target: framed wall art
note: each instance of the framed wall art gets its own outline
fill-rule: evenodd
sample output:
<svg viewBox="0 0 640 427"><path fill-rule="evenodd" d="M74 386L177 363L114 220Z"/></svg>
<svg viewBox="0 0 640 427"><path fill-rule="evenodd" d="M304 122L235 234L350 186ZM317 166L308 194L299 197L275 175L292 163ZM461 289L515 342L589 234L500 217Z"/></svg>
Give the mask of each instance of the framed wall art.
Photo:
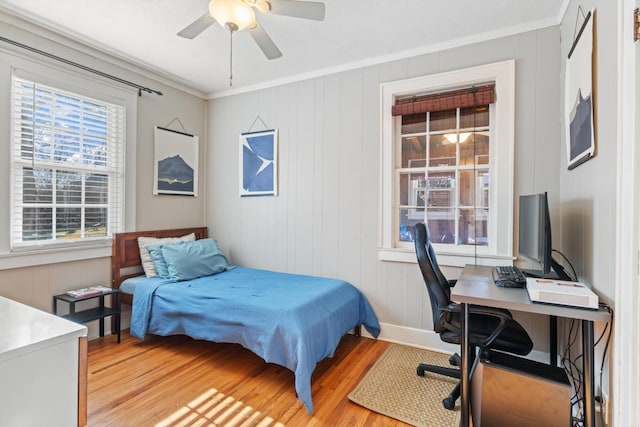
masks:
<svg viewBox="0 0 640 427"><path fill-rule="evenodd" d="M242 133L240 136L239 169L240 173L239 180L239 192L240 196L277 195L278 191L277 185L278 165L278 133L277 129L270 129L261 131Z"/></svg>
<svg viewBox="0 0 640 427"><path fill-rule="evenodd" d="M154 195L164 194L177 195L197 196L198 184L198 137L193 135L161 127L156 127L154 135L154 170L153 191Z"/></svg>
<svg viewBox="0 0 640 427"><path fill-rule="evenodd" d="M596 151L596 143L594 135L594 99L592 75L593 27L593 15L596 10L592 10L586 15L566 60L565 79L565 135L568 164L568 169L573 169L594 156ZM580 7L578 13L583 12Z"/></svg>

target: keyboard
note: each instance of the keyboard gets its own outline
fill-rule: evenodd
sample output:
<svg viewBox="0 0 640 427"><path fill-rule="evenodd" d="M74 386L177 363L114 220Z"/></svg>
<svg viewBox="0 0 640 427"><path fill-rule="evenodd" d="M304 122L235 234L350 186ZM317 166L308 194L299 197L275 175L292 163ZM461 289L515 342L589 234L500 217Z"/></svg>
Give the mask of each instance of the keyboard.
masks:
<svg viewBox="0 0 640 427"><path fill-rule="evenodd" d="M497 266L493 268L493 278L496 285L501 287L512 288L522 288L526 286L526 278L520 269L514 266Z"/></svg>

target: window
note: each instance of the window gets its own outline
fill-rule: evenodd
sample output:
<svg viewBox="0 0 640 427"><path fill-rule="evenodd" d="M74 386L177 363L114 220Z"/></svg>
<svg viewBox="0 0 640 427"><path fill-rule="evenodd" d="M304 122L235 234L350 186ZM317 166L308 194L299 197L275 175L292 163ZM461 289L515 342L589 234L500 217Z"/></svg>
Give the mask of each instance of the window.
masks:
<svg viewBox="0 0 640 427"><path fill-rule="evenodd" d="M497 259L512 258L513 226L514 62L499 63L390 83L382 84L382 186L380 259L415 262L413 235L413 226L420 221L428 224L431 238L439 254L444 254L447 264L461 266L468 262L492 264Z"/></svg>
<svg viewBox="0 0 640 427"><path fill-rule="evenodd" d="M74 246L108 240L114 232L120 231L123 223L125 114L125 107L45 85L13 74L12 80L12 151L11 250Z"/></svg>

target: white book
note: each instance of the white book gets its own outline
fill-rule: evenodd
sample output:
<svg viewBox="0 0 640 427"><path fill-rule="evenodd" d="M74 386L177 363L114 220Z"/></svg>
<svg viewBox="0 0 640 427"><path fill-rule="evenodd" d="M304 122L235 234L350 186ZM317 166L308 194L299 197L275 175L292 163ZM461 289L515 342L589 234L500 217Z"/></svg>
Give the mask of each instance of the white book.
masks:
<svg viewBox="0 0 640 427"><path fill-rule="evenodd" d="M535 302L573 306L583 308L598 309L598 296L582 283L578 282L538 278L527 278L527 290L531 301Z"/></svg>
<svg viewBox="0 0 640 427"><path fill-rule="evenodd" d="M99 286L94 286L90 287L67 291L67 294L76 298L81 298L89 296L98 295L107 292L111 291L112 289L107 287L98 285Z"/></svg>

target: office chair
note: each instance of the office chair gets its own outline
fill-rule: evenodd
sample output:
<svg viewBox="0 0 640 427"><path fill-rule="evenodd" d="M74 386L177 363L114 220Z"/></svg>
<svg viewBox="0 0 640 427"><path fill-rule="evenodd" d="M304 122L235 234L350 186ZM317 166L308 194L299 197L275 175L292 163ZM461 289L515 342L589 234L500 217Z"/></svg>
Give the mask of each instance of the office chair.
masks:
<svg viewBox="0 0 640 427"><path fill-rule="evenodd" d="M439 268L434 250L431 243L428 230L424 223L417 223L414 229L415 248L419 266L429 295L432 309L434 331L439 334L443 342L461 345L460 305L450 300L450 288L455 286L455 280L447 280ZM526 355L531 351L533 344L527 332L512 317L509 310L471 305L468 310L469 314L468 331L470 355L469 354L470 366L474 365L477 348L483 358L490 358L492 349L520 355ZM420 364L417 368L417 374L423 377L426 371L460 379L460 369L425 364ZM447 409L454 409L456 400L460 395L460 382L443 401L443 406ZM460 356L456 353L448 360L453 366L460 366Z"/></svg>

